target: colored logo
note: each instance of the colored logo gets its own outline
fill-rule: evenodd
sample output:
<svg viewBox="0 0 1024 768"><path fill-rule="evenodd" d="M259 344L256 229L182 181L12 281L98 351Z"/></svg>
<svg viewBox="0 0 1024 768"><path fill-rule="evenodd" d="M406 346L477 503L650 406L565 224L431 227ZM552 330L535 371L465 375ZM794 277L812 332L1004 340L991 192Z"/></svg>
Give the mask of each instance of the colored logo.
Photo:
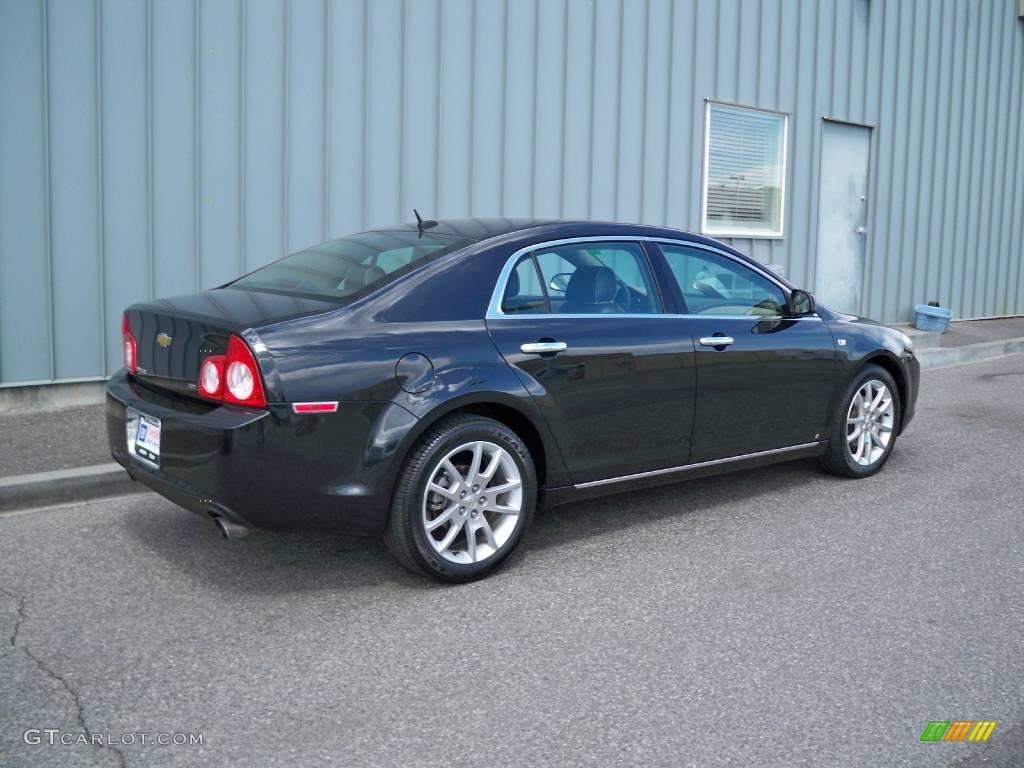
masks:
<svg viewBox="0 0 1024 768"><path fill-rule="evenodd" d="M156 341L161 347L166 348L170 345L172 341L172 336L162 332L156 336Z"/></svg>
<svg viewBox="0 0 1024 768"><path fill-rule="evenodd" d="M976 741L980 742L987 741L995 728L997 721L930 721L921 737L920 741Z"/></svg>

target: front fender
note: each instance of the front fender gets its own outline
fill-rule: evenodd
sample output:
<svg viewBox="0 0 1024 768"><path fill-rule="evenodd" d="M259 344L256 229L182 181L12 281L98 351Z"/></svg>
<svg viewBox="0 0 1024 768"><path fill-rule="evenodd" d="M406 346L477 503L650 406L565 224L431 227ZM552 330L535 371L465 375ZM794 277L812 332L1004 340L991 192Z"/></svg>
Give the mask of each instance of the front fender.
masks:
<svg viewBox="0 0 1024 768"><path fill-rule="evenodd" d="M901 431L914 415L919 379L919 365L912 352L906 349L899 331L858 317L834 314L827 322L835 340L841 371L841 384L836 390L830 412L835 414L849 385L867 364L878 364L885 368L895 379L901 395L902 415L900 426Z"/></svg>

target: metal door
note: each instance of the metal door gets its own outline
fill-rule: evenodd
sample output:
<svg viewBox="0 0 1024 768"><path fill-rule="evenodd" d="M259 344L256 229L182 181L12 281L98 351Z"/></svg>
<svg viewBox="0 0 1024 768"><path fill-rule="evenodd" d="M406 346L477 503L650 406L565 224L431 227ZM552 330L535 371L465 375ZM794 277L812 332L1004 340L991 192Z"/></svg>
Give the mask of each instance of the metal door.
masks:
<svg viewBox="0 0 1024 768"><path fill-rule="evenodd" d="M831 309L858 314L862 307L862 287L866 240L868 179L870 155L871 128L826 120L823 125L818 207L817 261L815 294L820 302Z"/></svg>

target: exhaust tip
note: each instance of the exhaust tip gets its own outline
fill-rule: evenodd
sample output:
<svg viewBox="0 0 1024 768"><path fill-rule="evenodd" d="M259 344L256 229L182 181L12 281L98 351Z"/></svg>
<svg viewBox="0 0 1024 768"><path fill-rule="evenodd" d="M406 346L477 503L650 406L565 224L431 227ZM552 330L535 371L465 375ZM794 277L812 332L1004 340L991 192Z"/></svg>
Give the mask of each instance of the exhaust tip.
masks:
<svg viewBox="0 0 1024 768"><path fill-rule="evenodd" d="M235 539L243 537L249 533L249 528L232 522L220 517L214 517L214 523L223 539Z"/></svg>

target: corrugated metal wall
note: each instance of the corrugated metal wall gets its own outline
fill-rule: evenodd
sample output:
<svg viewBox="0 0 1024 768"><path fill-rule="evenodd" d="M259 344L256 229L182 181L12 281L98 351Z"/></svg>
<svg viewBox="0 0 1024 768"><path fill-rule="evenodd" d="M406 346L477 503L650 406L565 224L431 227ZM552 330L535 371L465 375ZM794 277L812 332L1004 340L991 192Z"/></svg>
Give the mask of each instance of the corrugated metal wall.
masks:
<svg viewBox="0 0 1024 768"><path fill-rule="evenodd" d="M907 321L914 303L937 298L962 317L1024 313L1024 161L1022 104L1024 33L1014 0L188 0L3 0L0 17L0 383L100 377L120 366L119 323L122 306L141 299L210 287L290 251L351 231L411 218L412 206L435 216L525 215L606 218L699 228L704 99L710 98L790 113L785 239L734 242L808 287L814 285L819 149L823 117L874 125L864 313L889 321Z"/></svg>

